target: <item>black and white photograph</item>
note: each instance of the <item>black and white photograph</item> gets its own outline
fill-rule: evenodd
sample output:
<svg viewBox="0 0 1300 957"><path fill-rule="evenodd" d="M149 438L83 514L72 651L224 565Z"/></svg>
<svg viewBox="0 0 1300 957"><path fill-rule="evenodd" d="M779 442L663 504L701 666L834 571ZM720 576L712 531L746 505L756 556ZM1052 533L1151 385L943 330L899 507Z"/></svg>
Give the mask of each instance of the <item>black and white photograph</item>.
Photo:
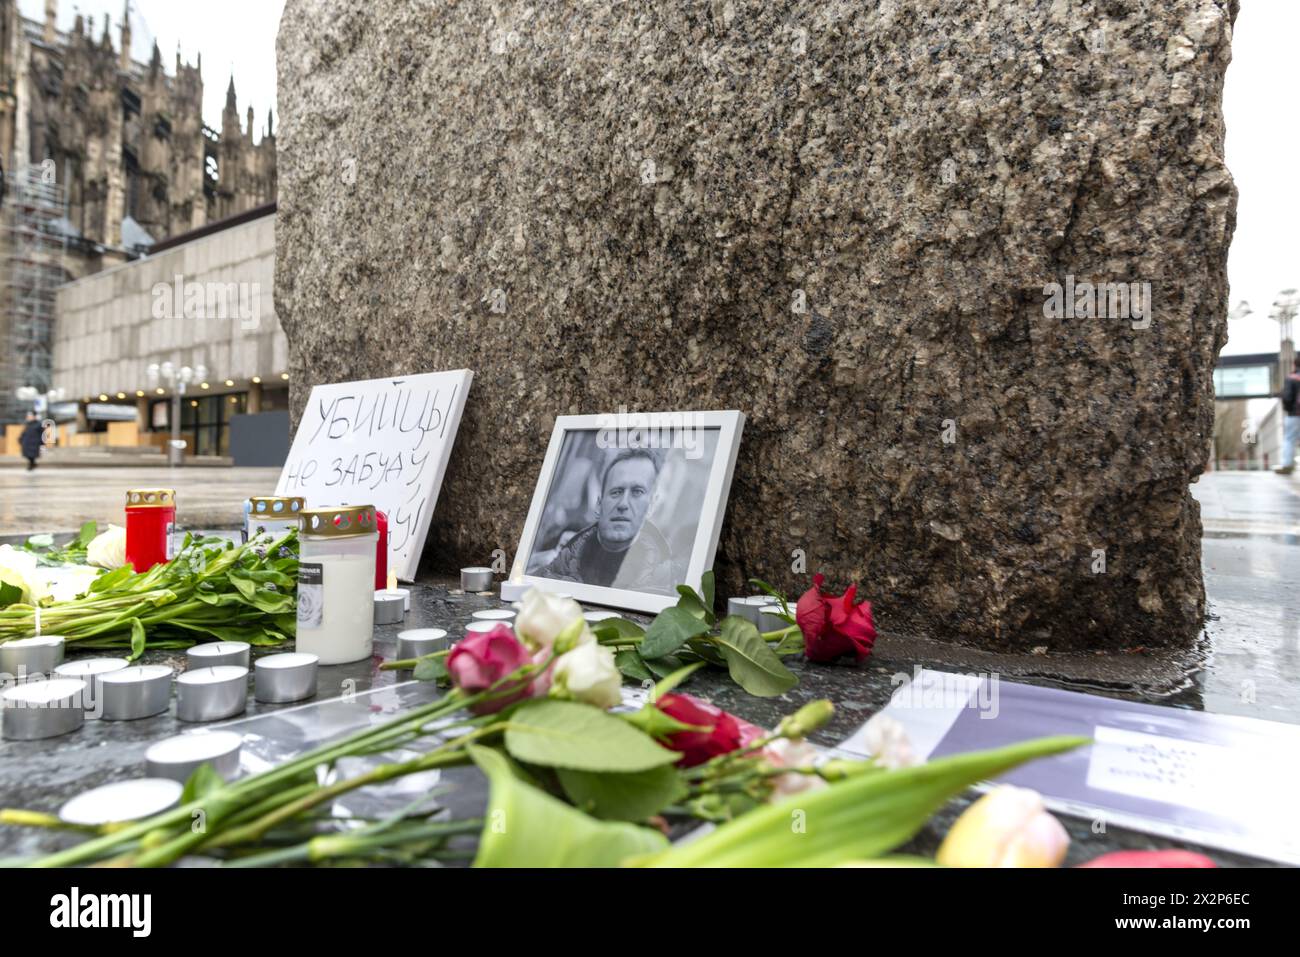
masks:
<svg viewBox="0 0 1300 957"><path fill-rule="evenodd" d="M676 599L676 586L692 582L692 566L702 547L709 549L709 560L694 577L710 566L721 510L712 496L723 477L729 485L735 438L722 423L704 424L688 413L635 421L631 427L610 417L561 417L534 499L535 521L519 554L525 557L524 573L529 577L562 584L565 592L584 586L657 597L667 604ZM593 419L586 428L567 421L576 418Z"/></svg>

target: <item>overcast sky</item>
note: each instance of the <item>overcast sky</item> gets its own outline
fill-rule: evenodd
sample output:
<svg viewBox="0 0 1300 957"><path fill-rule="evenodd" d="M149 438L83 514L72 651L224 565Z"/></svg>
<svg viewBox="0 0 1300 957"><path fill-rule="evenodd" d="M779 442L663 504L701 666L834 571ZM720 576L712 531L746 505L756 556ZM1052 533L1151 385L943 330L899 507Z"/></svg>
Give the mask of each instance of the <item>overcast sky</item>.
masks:
<svg viewBox="0 0 1300 957"><path fill-rule="evenodd" d="M258 140L265 125L266 111L276 102L275 39L284 0L131 0L132 45L134 58L147 63L156 38L167 73L173 74L178 41L183 59L193 65L201 49L203 56L204 122L219 130L228 82L234 73L241 125L250 101L255 111L255 129ZM78 9L84 17L94 17L94 37L102 35L104 13L111 17L113 44L118 47L124 0L58 0L59 28L71 30ZM44 21L44 0L20 0L20 9L29 19Z"/></svg>

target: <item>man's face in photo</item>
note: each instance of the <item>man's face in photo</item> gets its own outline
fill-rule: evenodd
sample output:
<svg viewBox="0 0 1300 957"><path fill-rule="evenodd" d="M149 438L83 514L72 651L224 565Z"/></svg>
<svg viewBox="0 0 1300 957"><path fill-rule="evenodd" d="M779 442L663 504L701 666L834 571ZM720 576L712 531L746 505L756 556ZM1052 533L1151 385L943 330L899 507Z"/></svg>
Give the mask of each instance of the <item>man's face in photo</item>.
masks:
<svg viewBox="0 0 1300 957"><path fill-rule="evenodd" d="M597 531L601 544L613 550L623 550L629 546L640 530L648 510L656 474L654 463L646 457L634 457L617 462L606 474L600 502Z"/></svg>

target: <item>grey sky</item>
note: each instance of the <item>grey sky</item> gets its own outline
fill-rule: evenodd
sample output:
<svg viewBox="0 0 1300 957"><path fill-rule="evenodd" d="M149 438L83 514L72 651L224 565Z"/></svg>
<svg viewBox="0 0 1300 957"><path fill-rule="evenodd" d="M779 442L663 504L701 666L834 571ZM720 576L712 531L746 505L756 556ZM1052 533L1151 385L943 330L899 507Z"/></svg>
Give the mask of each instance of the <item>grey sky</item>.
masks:
<svg viewBox="0 0 1300 957"><path fill-rule="evenodd" d="M255 111L255 129L258 140L265 125L266 111L276 102L275 39L284 0L131 0L132 44L134 58L147 63L156 38L168 74L173 73L178 41L183 59L192 65L203 51L204 122L219 130L228 82L233 69L241 124L250 101ZM117 47L124 0L58 0L58 21L61 29L71 29L77 12L94 20L94 36L102 35L104 13L108 13L112 22L112 39ZM45 0L20 0L20 11L31 20L43 21Z"/></svg>

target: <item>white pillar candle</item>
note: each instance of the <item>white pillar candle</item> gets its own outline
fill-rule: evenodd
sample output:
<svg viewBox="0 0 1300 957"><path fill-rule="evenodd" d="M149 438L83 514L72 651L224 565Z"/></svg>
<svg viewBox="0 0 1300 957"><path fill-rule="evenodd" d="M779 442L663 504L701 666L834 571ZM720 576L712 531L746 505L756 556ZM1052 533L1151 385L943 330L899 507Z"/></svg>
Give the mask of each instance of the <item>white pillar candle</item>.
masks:
<svg viewBox="0 0 1300 957"><path fill-rule="evenodd" d="M499 609L501 610L480 610L472 613L472 618L485 621L496 621L507 622L516 617L516 613L511 610Z"/></svg>
<svg viewBox="0 0 1300 957"><path fill-rule="evenodd" d="M89 790L67 801L59 811L59 818L68 824L92 826L139 820L158 814L177 805L184 788L179 781L163 778L144 778L113 783Z"/></svg>
<svg viewBox="0 0 1300 957"><path fill-rule="evenodd" d="M463 590L467 592L482 592L491 590L493 583L493 573L490 567L467 567L461 569L461 585Z"/></svg>
<svg viewBox="0 0 1300 957"><path fill-rule="evenodd" d="M27 682L4 691L0 698L0 735L9 740L35 740L65 734L80 728L84 725L87 682L76 678L54 678Z"/></svg>
<svg viewBox="0 0 1300 957"><path fill-rule="evenodd" d="M129 663L125 658L91 658L69 661L59 665L54 671L60 677L84 679L89 684L84 704L90 718L99 718L102 711L102 679L105 675L126 669Z"/></svg>
<svg viewBox="0 0 1300 957"><path fill-rule="evenodd" d="M186 651L188 669L195 669L226 665L240 666L246 668L250 667L250 645L245 642L232 640L211 642L194 645Z"/></svg>
<svg viewBox="0 0 1300 957"><path fill-rule="evenodd" d="M152 777L163 777L184 783L202 764L209 764L225 781L232 778L238 773L242 736L234 732L220 730L208 732L184 734L162 740L149 747L145 754L147 773Z"/></svg>
<svg viewBox="0 0 1300 957"><path fill-rule="evenodd" d="M286 703L310 698L316 694L319 657L313 654L298 652L271 655L259 658L255 663L255 697L258 701L270 703Z"/></svg>
<svg viewBox="0 0 1300 957"><path fill-rule="evenodd" d="M246 709L248 668L230 665L203 668L185 672L177 677L177 704L176 715L179 720L193 722L218 720L242 713Z"/></svg>
<svg viewBox="0 0 1300 957"><path fill-rule="evenodd" d="M426 628L406 630L399 633L396 656L397 660L406 660L425 656L446 647L447 630L437 628Z"/></svg>
<svg viewBox="0 0 1300 957"><path fill-rule="evenodd" d="M47 635L13 640L0 644L0 672L20 682L34 676L48 677L64 659L66 643L62 636Z"/></svg>
<svg viewBox="0 0 1300 957"><path fill-rule="evenodd" d="M100 690L101 716L106 720L134 720L149 717L166 711L170 701L173 670L169 667L161 665L138 665L103 675L100 679Z"/></svg>
<svg viewBox="0 0 1300 957"><path fill-rule="evenodd" d="M374 605L374 544L362 541L362 546L369 545L369 554L328 553L316 557L309 572L319 568L320 584L305 584L301 572L298 602L298 622L295 650L317 655L322 666L360 661L370 657L373 649Z"/></svg>
<svg viewBox="0 0 1300 957"><path fill-rule="evenodd" d="M404 612L405 608L403 596L386 590L374 591L374 625L399 624L404 618Z"/></svg>

